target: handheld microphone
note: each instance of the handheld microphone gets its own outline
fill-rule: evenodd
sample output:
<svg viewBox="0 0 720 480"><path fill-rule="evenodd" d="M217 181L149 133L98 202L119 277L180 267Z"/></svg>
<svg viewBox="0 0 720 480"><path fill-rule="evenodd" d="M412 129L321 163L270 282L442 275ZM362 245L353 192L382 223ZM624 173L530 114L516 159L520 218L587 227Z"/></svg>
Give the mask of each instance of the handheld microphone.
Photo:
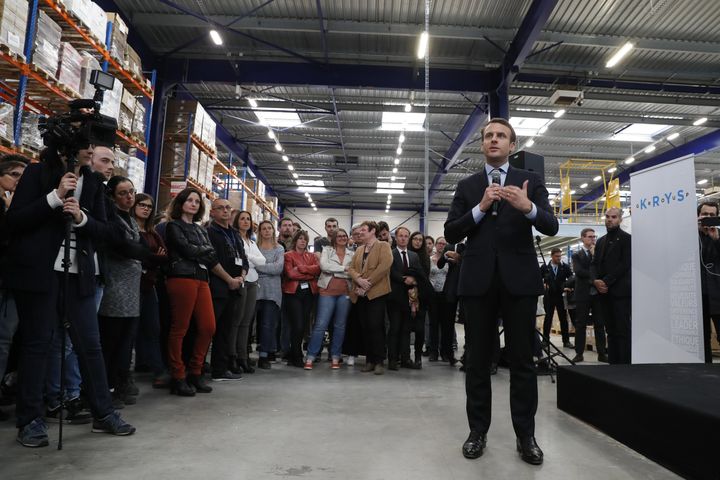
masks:
<svg viewBox="0 0 720 480"><path fill-rule="evenodd" d="M499 170L496 169L491 172L491 176L492 184L501 185L501 175ZM498 204L500 203L496 200L494 200L492 206L492 214L493 216L497 216Z"/></svg>

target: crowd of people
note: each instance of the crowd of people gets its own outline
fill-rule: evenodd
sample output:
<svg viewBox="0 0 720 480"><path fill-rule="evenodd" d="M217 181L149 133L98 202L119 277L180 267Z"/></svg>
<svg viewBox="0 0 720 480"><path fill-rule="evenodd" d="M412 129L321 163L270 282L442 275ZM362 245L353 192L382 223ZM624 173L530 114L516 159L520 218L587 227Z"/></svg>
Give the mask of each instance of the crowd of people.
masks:
<svg viewBox="0 0 720 480"><path fill-rule="evenodd" d="M367 357L362 371L382 375L386 369L422 369L423 353L433 362L441 360L455 366L457 297L451 289L461 256L457 247L399 226L391 237L388 223L367 221L342 229L335 218L325 220L325 235L313 238L289 217L274 221L253 222L250 212L235 209L227 199L214 199L207 216L202 193L190 187L180 192L161 213L151 196L137 192L130 178L114 174L113 151L105 147L89 147L76 152L77 168L67 173L65 158L47 149L39 163L29 164L24 157L8 156L0 160L2 240L2 317L0 321L0 371L6 376L6 392L14 390L19 443L28 447L48 446L47 423L92 424L93 431L125 436L136 430L122 419L117 410L138 402L139 390L134 378L136 372L152 374L152 388L164 388L183 398L212 392L212 381L234 381L279 362L307 370L317 369L325 349L330 370L354 365L358 356ZM69 248L65 248L67 224L69 229Z"/></svg>

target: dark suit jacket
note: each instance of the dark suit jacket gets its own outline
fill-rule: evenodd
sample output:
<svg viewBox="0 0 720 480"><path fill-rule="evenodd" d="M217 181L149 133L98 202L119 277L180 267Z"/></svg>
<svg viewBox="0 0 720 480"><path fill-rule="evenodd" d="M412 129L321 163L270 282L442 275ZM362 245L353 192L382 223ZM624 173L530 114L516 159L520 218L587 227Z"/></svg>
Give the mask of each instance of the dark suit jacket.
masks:
<svg viewBox="0 0 720 480"><path fill-rule="evenodd" d="M44 171L48 168L46 163L29 164L26 169L14 195L13 201L6 217L6 227L11 231L11 240L8 249L8 259L2 274L5 288L36 292L48 292L55 261L63 241L65 220L61 208L55 209L51 208L46 199L47 194L57 186L57 182L49 188L43 185ZM95 270L95 242L107 235L105 222L106 218L104 195L104 186L98 177L90 172L89 168L82 167L83 185L79 204L88 218L86 225L76 229L77 243L77 263L79 274L79 293L84 296L94 295L96 287Z"/></svg>
<svg viewBox="0 0 720 480"><path fill-rule="evenodd" d="M582 249L578 252L572 255L572 259L573 269L575 276L574 294L576 302L590 301L591 290L596 292L592 286L593 278L591 275L591 262L590 257L586 254L584 249Z"/></svg>
<svg viewBox="0 0 720 480"><path fill-rule="evenodd" d="M704 233L700 233L699 236L701 260L701 287L702 295L705 299L709 310L706 314L711 314L716 315L720 313L720 241L716 241Z"/></svg>
<svg viewBox="0 0 720 480"><path fill-rule="evenodd" d="M241 276L249 271L249 263L244 248L244 244L238 233L232 227L230 230L231 238L226 237L227 232L223 232L222 227L213 222L206 227L210 241L216 253L218 261L226 272L233 277ZM212 272L209 276L210 289L213 298L227 298L231 292L226 282ZM242 264L236 265L236 255L240 258ZM233 291L233 294L239 294L241 291Z"/></svg>
<svg viewBox="0 0 720 480"><path fill-rule="evenodd" d="M597 241L591 271L593 278L603 280L608 286L608 295L615 297L631 297L631 235L618 228L602 237Z"/></svg>
<svg viewBox="0 0 720 480"><path fill-rule="evenodd" d="M488 185L485 169L462 180L458 183L445 226L445 238L453 244L467 237L467 244L461 265L458 296L481 296L489 290L497 267L499 275L506 289L513 295L542 295L544 290L533 239L533 226L541 233L552 236L558 232L558 223L548 202L548 193L539 176L535 173L510 167L506 176L505 186L514 185L522 188L523 182L528 179L528 197L537 206L537 217L533 223L522 213L503 201L499 204L497 217L488 212L478 225L472 215L472 208L479 204Z"/></svg>
<svg viewBox="0 0 720 480"><path fill-rule="evenodd" d="M443 292L449 302L456 302L459 282L460 268L460 264L462 260L462 255L465 249L465 243L460 243L456 244L448 243L445 248L442 255L438 260L438 268L443 268L446 263L448 264L448 270L445 283L443 288ZM456 263L448 262L443 254L454 251L461 255L460 262Z"/></svg>
<svg viewBox="0 0 720 480"><path fill-rule="evenodd" d="M389 301L406 306L408 305L408 287L403 280L403 276L413 276L419 281L419 277L422 273L422 267L418 255L408 249L407 252L409 268L406 274L402 258L397 248L392 248L393 262L390 272L390 279L391 289Z"/></svg>
<svg viewBox="0 0 720 480"><path fill-rule="evenodd" d="M568 264L561 262L557 270L557 274L554 273L551 264L541 266L541 274L545 282L549 287L545 294L554 297L561 297L563 293L566 281L572 276L572 272Z"/></svg>

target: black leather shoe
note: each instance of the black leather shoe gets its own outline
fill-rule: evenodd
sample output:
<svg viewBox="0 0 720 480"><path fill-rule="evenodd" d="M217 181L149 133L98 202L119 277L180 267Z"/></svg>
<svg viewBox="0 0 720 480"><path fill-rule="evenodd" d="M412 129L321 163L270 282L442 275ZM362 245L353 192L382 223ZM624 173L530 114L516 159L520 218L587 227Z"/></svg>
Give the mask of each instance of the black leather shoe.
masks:
<svg viewBox="0 0 720 480"><path fill-rule="evenodd" d="M498 371L498 364L492 363L491 365L490 374L492 375L496 375Z"/></svg>
<svg viewBox="0 0 720 480"><path fill-rule="evenodd" d="M518 438L516 442L517 450L519 452L521 459L527 463L534 465L539 465L543 463L543 453L539 446L538 446L534 437L527 437L523 438Z"/></svg>
<svg viewBox="0 0 720 480"><path fill-rule="evenodd" d="M187 381L188 385L194 387L195 391L199 393L211 393L213 389L207 384L205 379L203 375L187 375Z"/></svg>
<svg viewBox="0 0 720 480"><path fill-rule="evenodd" d="M179 396L190 397L195 396L196 392L194 388L187 383L185 379L180 380L174 379L171 382L170 393L175 394Z"/></svg>
<svg viewBox="0 0 720 480"><path fill-rule="evenodd" d="M575 347L572 343L568 341L563 343L563 347L569 349L574 349Z"/></svg>
<svg viewBox="0 0 720 480"><path fill-rule="evenodd" d="M432 362L437 362L438 360L438 354L436 353L430 353L429 356L429 361Z"/></svg>
<svg viewBox="0 0 720 480"><path fill-rule="evenodd" d="M575 363L580 363L584 361L584 358L582 354L576 354L572 360Z"/></svg>
<svg viewBox="0 0 720 480"><path fill-rule="evenodd" d="M475 459L481 456L486 446L487 440L486 434L475 431L471 431L468 437L462 447L463 457L470 459Z"/></svg>
<svg viewBox="0 0 720 480"><path fill-rule="evenodd" d="M598 362L609 363L608 356L605 354L598 354Z"/></svg>
<svg viewBox="0 0 720 480"><path fill-rule="evenodd" d="M253 365L247 360L249 359L238 359L237 362L238 367L242 369L243 373L245 373L250 374L255 373L255 369Z"/></svg>
<svg viewBox="0 0 720 480"><path fill-rule="evenodd" d="M398 371L399 369L398 362L394 361L389 361L388 364L388 370L394 371Z"/></svg>
<svg viewBox="0 0 720 480"><path fill-rule="evenodd" d="M405 360L407 361L402 361L400 365L402 368L413 369L421 369L421 366L417 365L416 363L409 360Z"/></svg>

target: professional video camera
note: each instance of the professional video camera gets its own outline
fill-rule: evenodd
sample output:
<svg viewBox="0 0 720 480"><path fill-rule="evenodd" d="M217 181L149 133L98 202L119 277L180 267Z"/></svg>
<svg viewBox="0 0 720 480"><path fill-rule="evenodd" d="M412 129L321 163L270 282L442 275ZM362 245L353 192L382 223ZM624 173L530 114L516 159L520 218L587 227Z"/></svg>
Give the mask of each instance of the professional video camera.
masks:
<svg viewBox="0 0 720 480"><path fill-rule="evenodd" d="M94 70L90 77L90 82L95 88L95 94L93 99L84 99L74 100L69 103L70 111L59 115L41 118L39 126L44 145L49 148L55 148L59 154L71 159L80 149L87 149L89 145L113 147L116 141L117 119L99 113L102 103L105 90L112 90L116 79L112 76L99 70Z"/></svg>

